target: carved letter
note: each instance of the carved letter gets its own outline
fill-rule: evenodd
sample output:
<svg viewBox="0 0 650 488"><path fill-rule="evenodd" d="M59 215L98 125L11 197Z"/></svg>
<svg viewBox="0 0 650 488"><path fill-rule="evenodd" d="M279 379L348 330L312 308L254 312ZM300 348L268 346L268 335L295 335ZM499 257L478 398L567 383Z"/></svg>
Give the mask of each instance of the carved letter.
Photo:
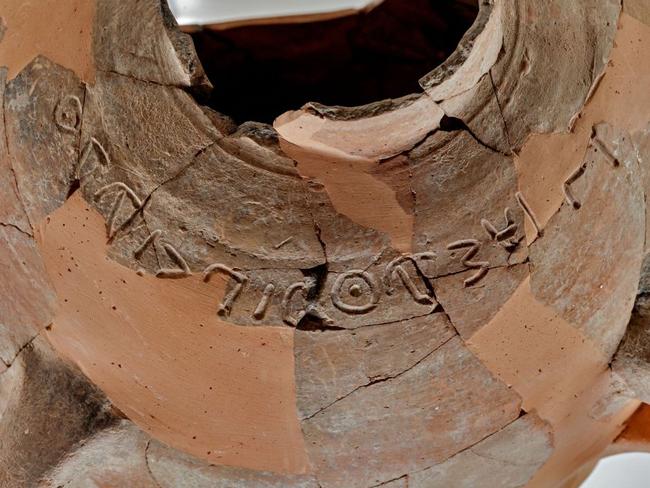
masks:
<svg viewBox="0 0 650 488"><path fill-rule="evenodd" d="M285 292L281 303L282 309L283 321L295 328L306 314L306 310L304 309L299 312L297 317L292 317L290 314L290 306L291 300L296 293L300 291L306 300L306 292L308 289L307 285L303 282L298 282L289 286Z"/></svg>
<svg viewBox="0 0 650 488"><path fill-rule="evenodd" d="M335 322L330 318L321 310L317 304L308 304L298 313L296 317L292 317L290 307L292 298L297 292L301 292L303 300L307 301L309 290L313 289L314 283L306 282L305 281L295 283L288 287L283 297L281 304L283 321L288 324L294 327L297 327L301 320L307 315L311 315L320 319L327 325L331 325Z"/></svg>
<svg viewBox="0 0 650 488"><path fill-rule="evenodd" d="M254 318L260 321L265 315L269 302L271 296L275 290L275 286L270 282L264 289L262 297L255 310L253 314Z"/></svg>
<svg viewBox="0 0 650 488"><path fill-rule="evenodd" d="M454 242L448 245L446 249L453 250L468 248L469 249L462 259L462 264L470 269L479 269L476 273L470 277L463 281L466 287L471 286L479 281L487 274L489 267L489 262L481 261L471 261L472 258L480 251L481 245L479 241L474 239L467 239Z"/></svg>
<svg viewBox="0 0 650 488"><path fill-rule="evenodd" d="M330 294L332 302L337 308L346 313L351 314L361 314L368 313L376 307L379 301L380 296L377 285L372 277L368 272L361 270L354 270L341 274L336 280ZM345 291L352 297L359 297L370 292L370 297L366 304L359 305L346 303L341 296L344 290L344 284L350 280L361 281L362 285L358 283L350 285ZM363 287L368 289L364 292Z"/></svg>
<svg viewBox="0 0 650 488"><path fill-rule="evenodd" d="M115 234L115 220L117 215L123 204L125 197L129 198L133 206L137 209L142 206L142 202L132 189L122 182L114 182L99 189L94 195L94 199L101 199L102 196L115 190L117 191L117 194L107 220L107 232L110 240Z"/></svg>
<svg viewBox="0 0 650 488"><path fill-rule="evenodd" d="M488 235L506 249L510 251L518 245L517 241L512 238L518 229L518 225L516 224L509 208L505 208L504 212L505 222L505 227L501 230L497 230L495 226L487 219L482 219L481 224Z"/></svg>
<svg viewBox="0 0 650 488"><path fill-rule="evenodd" d="M106 166L110 164L109 156L99 141L92 136L91 139L86 145L83 151L77 168L76 177L80 180L93 173L99 166L104 165ZM92 166L89 170L83 171L94 148L98 149L98 164Z"/></svg>
<svg viewBox="0 0 650 488"><path fill-rule="evenodd" d="M179 269L165 268L160 269L156 274L156 277L161 278L177 279L189 276L192 274L190 269L186 261L172 245L168 243L164 243L163 248L172 261L176 263Z"/></svg>
<svg viewBox="0 0 650 488"><path fill-rule="evenodd" d="M213 264L207 267L206 267L203 273L203 281L208 282L212 274L217 272L221 272L233 278L236 283L232 290L225 296L221 304L219 305L217 313L222 316L229 316L234 302L241 292L245 283L248 281L248 277L244 274L221 264Z"/></svg>
<svg viewBox="0 0 650 488"><path fill-rule="evenodd" d="M145 240L134 252L134 256L137 260L140 258L149 245L153 244L158 237L162 234L162 230L154 230Z"/></svg>
<svg viewBox="0 0 650 488"><path fill-rule="evenodd" d="M620 162L598 138L594 137L591 141L595 148L603 154L614 167L618 167L620 164Z"/></svg>
<svg viewBox="0 0 650 488"><path fill-rule="evenodd" d="M581 202L574 197L569 186L578 179L584 172L586 168L586 164L583 164L572 173L567 180L563 183L563 190L566 201L570 205L577 210L581 208Z"/></svg>
<svg viewBox="0 0 650 488"><path fill-rule="evenodd" d="M60 129L73 134L79 132L82 118L82 105L78 97L74 95L66 95L60 99L55 109L54 116L55 122Z"/></svg>
<svg viewBox="0 0 650 488"><path fill-rule="evenodd" d="M387 265L384 277L384 281L386 285L386 293L391 295L396 291L392 284L394 276L399 277L402 283L409 292L415 301L422 304L430 304L436 306L438 305L437 301L431 296L419 290L403 266L406 261L411 261L415 267L417 271L421 273L419 266L419 260L430 260L435 261L436 257L436 253L420 253L413 255L406 255L396 258Z"/></svg>
<svg viewBox="0 0 650 488"><path fill-rule="evenodd" d="M538 221L531 208L527 202L524 198L523 194L520 192L515 193L515 197L519 205L526 214L530 220L535 229L537 236L540 237L543 235L543 232Z"/></svg>

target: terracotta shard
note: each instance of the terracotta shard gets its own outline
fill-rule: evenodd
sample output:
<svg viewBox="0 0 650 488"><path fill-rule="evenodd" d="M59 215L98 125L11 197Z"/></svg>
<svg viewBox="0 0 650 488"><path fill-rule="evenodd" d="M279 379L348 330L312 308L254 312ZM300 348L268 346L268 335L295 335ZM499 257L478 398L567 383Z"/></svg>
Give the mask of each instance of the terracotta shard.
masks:
<svg viewBox="0 0 650 488"><path fill-rule="evenodd" d="M392 240L389 235L378 230L361 225L340 213L331 201L326 187L312 179L308 183L313 201L313 217L327 258L328 270L332 272L344 272L351 269L363 269L385 256L396 257L400 254L392 249Z"/></svg>
<svg viewBox="0 0 650 488"><path fill-rule="evenodd" d="M420 80L420 84L434 101L443 101L470 90L485 76L496 62L502 49L503 41L503 6L505 2L481 2L477 18L470 29L461 40L457 50L442 64Z"/></svg>
<svg viewBox="0 0 650 488"><path fill-rule="evenodd" d="M528 278L520 286L492 320L470 338L469 347L486 366L522 396L524 411L535 411L553 426L554 448L552 455L530 481L530 486L537 487L558 486L572 466L590 463L620 432L621 424L638 406L638 401L620 396L620 382L613 380L607 368L607 360L599 346L583 336L579 331L560 317L557 312L542 304L532 295ZM581 451L577 461L575 457L577 451ZM568 375L566 371L572 371L576 375Z"/></svg>
<svg viewBox="0 0 650 488"><path fill-rule="evenodd" d="M507 127L501 113L500 102L496 96L491 70L498 60L507 56L512 51L504 46L504 2L482 2L476 20L459 44L459 49L442 64L420 80L420 84L428 95L438 102L445 115L456 123L460 122L471 131L478 140L503 153L509 153L511 149Z"/></svg>
<svg viewBox="0 0 650 488"><path fill-rule="evenodd" d="M111 254L125 264L135 268L142 267L155 274L160 268L160 259L147 254L141 259L135 259L132 250L144 242L158 228L150 228L143 218L143 210L151 195L159 186L180 176L186 168L192 164L196 155L212 144L219 134L203 111L192 102L190 97L179 89L137 81L127 77L111 73L98 73L95 85L87 88L87 98L84 110L80 154L74 177L79 180L84 196L107 218L106 234L112 245ZM155 242L152 249L165 256L164 250Z"/></svg>
<svg viewBox="0 0 650 488"><path fill-rule="evenodd" d="M213 143L219 134L203 111L195 105L191 97L180 89L144 82L114 73L99 73L95 84L87 88L87 99L84 107L81 157L77 175L88 188L85 196L92 201L93 193L106 184L116 181L122 181L144 200L149 193L159 185L177 176L200 152Z"/></svg>
<svg viewBox="0 0 650 488"><path fill-rule="evenodd" d="M242 488L253 486L261 488L317 488L315 482L308 476L285 476L236 468L220 467L209 464L170 448L152 439L127 420L121 420L114 425L94 435L76 449L44 477L48 487L63 485L73 488L86 488L89 478L100 486L116 487L128 485L143 488L205 488L219 486Z"/></svg>
<svg viewBox="0 0 650 488"><path fill-rule="evenodd" d="M607 361L602 352L598 351L597 346L584 338L580 332L560 317L557 312L539 302L531 291L528 277L519 286L510 298L487 324L477 331L468 342L469 347L490 369L522 396L524 409L529 412L535 410L545 419L559 418L570 410L574 392L581 391L606 368ZM569 367L578 373L575 377L564 374Z"/></svg>
<svg viewBox="0 0 650 488"><path fill-rule="evenodd" d="M10 365L23 347L45 327L52 322L57 302L57 298L48 278L42 258L32 238L21 231L11 226L0 225L0 285L0 358L4 364Z"/></svg>
<svg viewBox="0 0 650 488"><path fill-rule="evenodd" d="M540 3L533 1L518 2L510 0L511 8L504 8L503 24L504 28L503 55L490 72L500 110L507 127L509 141L513 149L518 151L531 133L544 133L566 131L570 126L572 120L581 110L592 87L600 77L606 65L615 34L621 6L618 0L600 0L595 4L589 0L584 0L563 4ZM573 24L570 30L558 19L573 18L579 25ZM549 56L546 47L551 43L555 52L564 52L563 56ZM562 83L557 85L557 73L563 73ZM531 111L531 103L539 109ZM556 86L553 91L545 87Z"/></svg>
<svg viewBox="0 0 650 488"><path fill-rule="evenodd" d="M9 68L8 76L11 80L38 55L43 55L72 71L83 81L93 82L95 68L91 48L93 33L92 22L95 12L95 0L73 0L63 3L57 0L44 0L36 2L13 2L3 5L2 20L4 35L0 37L0 58L3 64Z"/></svg>
<svg viewBox="0 0 650 488"><path fill-rule="evenodd" d="M151 439L128 420L119 420L109 427L97 433L78 446L64 459L43 477L44 486L67 486L71 488L87 488L89 480L94 486L113 487L128 485L140 488L159 488L160 486L148 470L146 457Z"/></svg>
<svg viewBox="0 0 650 488"><path fill-rule="evenodd" d="M647 195L650 194L650 123L640 130L632 134L632 141L641 172L643 189L647 199ZM650 246L650 215L647 211L647 207L646 207L645 236L645 246L647 251Z"/></svg>
<svg viewBox="0 0 650 488"><path fill-rule="evenodd" d="M410 255L394 257L390 255L382 258L365 269L350 269L340 273L336 272L328 273L324 280L321 293L315 302L331 319L333 324L341 328L354 329L365 326L382 324L424 316L434 313L438 308L438 303L429 288L426 277L422 276L420 269L428 264L428 256L420 256Z"/></svg>
<svg viewBox="0 0 650 488"><path fill-rule="evenodd" d="M147 462L152 476L160 488L211 488L217 486L237 488L318 488L318 483L311 475L278 475L277 473L249 470L224 466L217 466L199 461L195 458L173 450L161 443L152 441L147 452Z"/></svg>
<svg viewBox="0 0 650 488"><path fill-rule="evenodd" d="M336 112L328 112L320 113L318 106L308 105L300 111L285 113L274 122L274 126L282 138L291 144L304 148L308 148L315 154L353 161L381 161L400 154L414 146L429 133L436 130L443 115L442 110L428 96L405 98L400 106L382 112L363 114L362 110L352 118L337 118Z"/></svg>
<svg viewBox="0 0 650 488"><path fill-rule="evenodd" d="M491 376L458 339L452 339L413 367L396 377L360 388L302 423L309 455L315 466L316 474L322 487L338 487L373 486L396 478L408 472L420 470L439 462L468 447L512 421L519 415L520 399L504 385ZM458 423L453 420L459 408L464 410L466 422Z"/></svg>
<svg viewBox="0 0 650 488"><path fill-rule="evenodd" d="M556 424L554 438L555 447L551 456L527 485L533 488L543 488L549 486L559 486L567 480L566 472L576 473L575 465L588 468L595 465L595 461L604 455L608 446L612 443L624 428L625 421L636 411L640 403L632 398L623 403L617 393L618 387L609 374L603 373L580 394L576 395L576 405L580 405L580 415L568 414ZM605 397L613 401L612 408L602 409ZM608 414L601 417L591 413L598 410L603 411L609 410Z"/></svg>
<svg viewBox="0 0 650 488"><path fill-rule="evenodd" d="M583 0L564 5L538 4L533 1L517 2L509 0L496 3L503 6L501 18L503 37L501 52L496 62L475 85L445 100L441 105L445 112L464 121L482 141L491 141L494 148L519 151L531 134L566 131L570 126L572 119L580 112L592 87L598 80L604 70L615 33L621 4L614 0L600 0L595 14L593 2ZM569 53L560 60L548 55L547 48L551 38L556 50ZM580 27L574 25L575 30L565 28L559 19L570 18L580 19ZM566 73L562 85L553 90L544 88L555 84L556 73ZM493 41L482 48L483 58L489 59L490 46L497 44ZM496 40L496 29L483 28L480 33L493 32ZM481 21L486 25L490 18ZM572 62L578 56L579 62ZM530 110L533 105L539 109Z"/></svg>
<svg viewBox="0 0 650 488"><path fill-rule="evenodd" d="M650 26L650 7L647 3L642 0L626 0L623 5L624 11L629 15L637 19Z"/></svg>
<svg viewBox="0 0 650 488"><path fill-rule="evenodd" d="M650 30L639 2L503 0L442 2L387 0L362 11L209 26L189 36L180 32L163 0L28 2L7 0L0 22L0 120L0 486L178 488L176 487L344 488L482 486L553 488L580 481L603 453L647 446L640 401L650 401L647 325L650 159L648 139ZM302 99L305 93L318 100L341 103L335 107ZM204 61L216 88L212 91L200 61ZM629 420L628 433L610 446ZM268 122L244 122L252 113Z"/></svg>
<svg viewBox="0 0 650 488"><path fill-rule="evenodd" d="M6 87L4 100L5 127L11 164L14 170L20 196L32 225L36 225L65 201L73 181L79 153L79 141L85 92L84 87L74 73L55 64L43 57L37 57L13 80Z"/></svg>
<svg viewBox="0 0 650 488"><path fill-rule="evenodd" d="M647 339L650 328L650 311L647 293L650 292L650 262L646 256L642 271L638 294L624 338L619 346L612 364L613 371L620 375L637 397L646 403L650 403L650 344Z"/></svg>
<svg viewBox="0 0 650 488"><path fill-rule="evenodd" d="M399 203L403 200L403 189L394 188L383 178L376 176L380 169L380 163L364 157L351 157L345 154L329 153L312 149L308 142L304 148L282 140L281 147L287 155L297 161L297 170L305 178L315 181L323 187L336 212L358 225L382 234L388 237L393 248L403 252L409 252L412 248L413 215Z"/></svg>
<svg viewBox="0 0 650 488"><path fill-rule="evenodd" d="M300 269L280 269L276 268L252 270L236 270L226 266L219 269L211 279L222 281L232 299L232 303L227 314L228 320L239 325L248 326L262 326L272 324L290 326L292 321L291 317L297 318L311 303L308 298L310 287L316 284L315 280L305 280L305 276ZM304 287L297 289L295 294L288 295L290 288L297 283L304 283ZM243 276L243 280L238 280L239 276Z"/></svg>
<svg viewBox="0 0 650 488"><path fill-rule="evenodd" d="M414 252L435 252L437 259L426 264L424 273L429 279L473 269L475 278L468 285L476 284L489 268L502 266L508 264L510 255L519 247L524 234L523 221L524 214L516 203L516 176L511 158L482 146L467 131L456 131L448 133L439 132L431 136L420 146L409 153L413 166L412 188L415 194Z"/></svg>
<svg viewBox="0 0 650 488"><path fill-rule="evenodd" d="M51 467L64 458L66 453L78 443L96 431L111 425L116 419L106 398L100 390L94 385L76 368L62 361L43 337L37 337L21 352L8 371L0 375L0 433L3 448L0 453L0 485L9 487L30 486L40 486L39 481Z"/></svg>
<svg viewBox="0 0 650 488"><path fill-rule="evenodd" d="M27 233L31 233L31 228L22 203L19 196L14 173L9 156L5 128L4 116L0 122L0 186L3 190L0 194L0 223L7 225L11 225ZM3 68L0 71L0 108L4 113L4 95L6 83L7 70Z"/></svg>
<svg viewBox="0 0 650 488"><path fill-rule="evenodd" d="M570 133L544 134L531 136L515 160L519 177L519 187L542 228L557 211L564 200L563 183L581 166L592 132L593 126L607 120L615 127L633 134L643 129L648 124L647 107L650 102L650 97L643 87L650 83L650 69L645 61L646 57L645 46L650 40L650 27L623 13L619 20L619 26L604 76L592 89L591 97L578 117L574 119L575 125ZM527 222L527 234L531 243L536 237L534 229Z"/></svg>
<svg viewBox="0 0 650 488"><path fill-rule="evenodd" d="M48 273L60 298L58 310L48 337L59 353L77 363L93 382L98 384L116 406L146 431L170 444L211 462L279 472L302 473L307 470L307 461L294 404L293 335L291 329L278 327L244 328L222 322L215 310L224 296L224 285L214 280L207 284L198 276L185 280L163 280L150 275L142 276L106 257L104 220L77 193L43 225L39 235ZM242 422L250 426L246 431L229 429ZM183 309L186 303L193 303L193 313L190 317ZM176 373L169 373L172 362Z"/></svg>
<svg viewBox="0 0 650 488"><path fill-rule="evenodd" d="M117 73L141 80L160 84L187 87L193 86L206 88L210 85L196 56L192 42L187 35L178 31L176 23L165 2L149 0L139 2L135 5L127 5L118 0L98 1L94 24L93 51L96 65L98 70Z"/></svg>
<svg viewBox="0 0 650 488"><path fill-rule="evenodd" d="M466 91L457 94L441 102L440 106L447 116L453 119L456 124L460 122L469 129L475 138L492 149L505 154L510 154L512 149L507 125L501 114L500 102L495 95L495 89L491 73L488 72L472 87Z"/></svg>
<svg viewBox="0 0 650 488"><path fill-rule="evenodd" d="M434 314L429 316L350 331L297 331L295 339L297 398L298 411L301 418L309 418L359 389L398 376L413 367L454 336L454 332L444 314Z"/></svg>
<svg viewBox="0 0 650 488"><path fill-rule="evenodd" d="M618 437L613 445L609 448L609 452L615 453L626 452L648 452L650 449L650 424L648 421L650 418L650 405L644 403L631 415L626 424L625 428Z"/></svg>
<svg viewBox="0 0 650 488"><path fill-rule="evenodd" d="M549 221L543 238L536 241L530 248L532 290L536 297L559 312L562 317L598 344L609 357L613 354L624 333L636 295L644 245L644 233L638 232L645 226L645 205L638 164L629 136L605 125L596 127L579 174L565 183L565 203L557 214Z"/></svg>
<svg viewBox="0 0 650 488"><path fill-rule="evenodd" d="M185 256L192 268L199 272L212 263L251 268L312 268L325 262L322 247L317 237L309 201L307 186L299 177L275 172L256 164L262 155L246 160L224 150L220 144L215 144L204 151L176 178L163 185L152 195L146 218L151 228L163 230ZM249 181L257 181L260 187L247 186Z"/></svg>
<svg viewBox="0 0 650 488"><path fill-rule="evenodd" d="M393 247L403 252L409 252L412 248L413 211L407 164L402 165L403 169L383 162L408 150L438 128L443 112L431 99L424 95L417 97L406 97L394 105L372 106L358 108L353 114L321 109L317 106L309 105L299 112L287 113L277 119L274 124L282 139L282 146L285 152L296 160L299 173L304 177L316 180L323 185L336 211L359 225L384 233L390 238Z"/></svg>
<svg viewBox="0 0 650 488"><path fill-rule="evenodd" d="M468 449L435 466L409 475L408 486L414 488L439 488L450 487L469 488L479 486L499 486L505 488L519 488L525 486L550 455L553 447L551 427L535 414L529 414L522 417Z"/></svg>
<svg viewBox="0 0 650 488"><path fill-rule="evenodd" d="M529 273L528 264L518 265L491 269L479 285L467 288L463 283L475 273L471 270L464 272L459 275L451 275L433 280L433 286L436 297L449 317L455 328L463 339L467 340L482 327L488 324L492 318L511 297L514 292Z"/></svg>

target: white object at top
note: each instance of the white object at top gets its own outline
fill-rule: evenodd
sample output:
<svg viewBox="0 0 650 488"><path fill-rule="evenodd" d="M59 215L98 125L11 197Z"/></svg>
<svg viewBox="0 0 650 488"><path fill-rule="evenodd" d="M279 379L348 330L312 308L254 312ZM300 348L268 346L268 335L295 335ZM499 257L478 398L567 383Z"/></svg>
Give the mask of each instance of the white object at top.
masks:
<svg viewBox="0 0 650 488"><path fill-rule="evenodd" d="M169 5L179 25L197 25L225 23L255 18L280 17L333 12L351 9L361 9L374 2L370 0L168 0Z"/></svg>

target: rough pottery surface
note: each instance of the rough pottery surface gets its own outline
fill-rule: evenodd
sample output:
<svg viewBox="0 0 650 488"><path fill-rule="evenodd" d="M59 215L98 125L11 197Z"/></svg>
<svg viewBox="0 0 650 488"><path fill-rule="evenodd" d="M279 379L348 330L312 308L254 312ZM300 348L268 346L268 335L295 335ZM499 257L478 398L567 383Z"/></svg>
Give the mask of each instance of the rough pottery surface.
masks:
<svg viewBox="0 0 650 488"><path fill-rule="evenodd" d="M164 0L76 0L27 2L7 0L0 11L0 286L0 487L309 488L575 487L604 453L650 449L648 423L650 396L650 221L647 203L650 186L650 14L642 1L590 0L482 0L473 24L443 63L420 78L417 93L353 107L309 103L277 115L273 124L236 121L206 105L220 85L202 68L219 60L199 60L191 37L178 28ZM204 37L225 57L247 51L241 32L263 40L274 25L339 26L358 47L392 19L401 0L385 0L363 10L333 14L210 27ZM256 103L264 98L265 70L247 82ZM421 30L436 23L424 14L428 2L412 2ZM288 52L298 60L317 44Z"/></svg>

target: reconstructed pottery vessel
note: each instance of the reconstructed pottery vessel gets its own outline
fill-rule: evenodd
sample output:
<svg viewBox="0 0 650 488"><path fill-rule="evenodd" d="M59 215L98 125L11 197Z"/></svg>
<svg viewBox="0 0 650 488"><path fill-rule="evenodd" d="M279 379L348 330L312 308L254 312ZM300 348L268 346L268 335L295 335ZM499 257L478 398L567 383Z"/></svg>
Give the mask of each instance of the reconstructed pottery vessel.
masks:
<svg viewBox="0 0 650 488"><path fill-rule="evenodd" d="M321 488L540 487L575 486L603 453L647 448L650 393L646 193L650 188L650 10L643 1L604 0L482 0L476 19L451 56L420 80L420 92L351 108L311 103L278 116L273 123L237 122L203 104L219 89L219 79L208 80L189 35L180 31L163 0L6 0L1 11L0 160L0 487L234 487ZM396 6L389 0L366 11L304 19L300 22L361 22ZM255 100L264 100L265 71L250 82ZM268 21L286 27L291 18Z"/></svg>

